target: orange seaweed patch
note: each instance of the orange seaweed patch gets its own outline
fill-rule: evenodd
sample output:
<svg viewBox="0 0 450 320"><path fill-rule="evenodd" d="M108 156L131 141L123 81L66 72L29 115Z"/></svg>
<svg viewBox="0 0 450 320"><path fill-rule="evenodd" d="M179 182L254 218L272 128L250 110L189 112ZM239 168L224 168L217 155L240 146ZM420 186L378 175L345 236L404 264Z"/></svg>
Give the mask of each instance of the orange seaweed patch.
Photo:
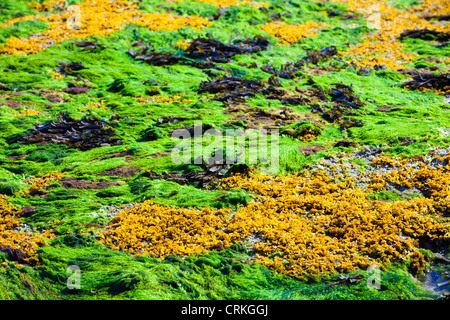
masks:
<svg viewBox="0 0 450 320"><path fill-rule="evenodd" d="M54 234L49 231L40 234L34 235L28 232L21 232L16 230L20 227L20 220L21 210L13 206L7 201L3 195L0 195L0 250L8 254L13 260L17 260L18 262L33 265L37 264L39 262L36 251L40 247L45 246L45 238L49 239L54 238Z"/></svg>
<svg viewBox="0 0 450 320"><path fill-rule="evenodd" d="M10 27L14 25L18 22L33 20L37 20L46 21L46 18L42 16L26 16L24 17L20 17L12 19L4 23L0 24L0 28L5 28Z"/></svg>
<svg viewBox="0 0 450 320"><path fill-rule="evenodd" d="M223 8L232 6L241 5L249 5L257 8L270 6L269 5L268 3L260 2L245 0L193 0L196 2L209 3L219 7L223 7ZM173 0L170 2L181 2L184 0Z"/></svg>
<svg viewBox="0 0 450 320"><path fill-rule="evenodd" d="M64 173L56 172L52 172L47 174L37 176L32 178L25 179L23 182L30 185L29 189L25 189L20 192L21 195L29 196L31 194L41 190L49 185L53 182L58 181L63 178L65 174Z"/></svg>
<svg viewBox="0 0 450 320"><path fill-rule="evenodd" d="M348 51L342 52L342 56L355 57L354 61L359 67L363 67L379 65L385 65L388 69L397 70L419 55L412 53L407 53L403 51L404 45L397 40L402 31L409 29L426 29L444 32L450 31L448 24L437 23L420 18L424 13L433 14L444 14L438 10L440 9L448 11L448 0L442 0L434 1L428 0L424 1L422 5L406 10L401 10L393 7L385 1L369 0L362 1L338 0L331 0L329 1L347 4L353 11L364 14L367 20L369 27L378 29L375 33L365 37L362 43L351 46Z"/></svg>
<svg viewBox="0 0 450 320"><path fill-rule="evenodd" d="M11 37L0 50L0 54L27 54L39 52L56 43L75 38L82 39L93 35L106 36L121 29L124 26L131 23L146 27L153 31L166 30L175 31L184 26L191 26L198 30L202 27L212 25L212 23L203 18L194 16L177 16L170 14L163 13L157 14L140 12L136 4L131 2L124 1L98 0L86 0L76 6L77 10L64 10L59 14L50 14L46 16L37 15L14 19L3 25L3 27L13 24L19 21L40 19L51 24L47 31L33 35L27 38L23 38ZM71 19L77 23L70 24ZM75 21L72 17L76 17Z"/></svg>
<svg viewBox="0 0 450 320"><path fill-rule="evenodd" d="M32 109L28 109L28 110L15 114L12 115L16 117L21 117L31 115L42 115L42 112Z"/></svg>
<svg viewBox="0 0 450 320"><path fill-rule="evenodd" d="M104 104L104 101L103 100L99 101L90 103L78 111L84 113L89 111L96 110L100 109L107 110L107 108Z"/></svg>
<svg viewBox="0 0 450 320"><path fill-rule="evenodd" d="M65 6L66 0L49 0L51 1L46 1L42 3L40 3L36 2L32 3L33 8L40 12L47 11L55 7L61 7Z"/></svg>
<svg viewBox="0 0 450 320"><path fill-rule="evenodd" d="M292 44L297 43L300 39L317 35L317 32L321 29L329 27L329 26L323 23L313 22L315 21L310 21L303 24L295 25L290 25L283 22L272 22L267 24L262 27L262 30L279 39L285 44Z"/></svg>
<svg viewBox="0 0 450 320"><path fill-rule="evenodd" d="M61 80L65 78L65 76L59 72L50 72L50 75L51 73L53 79L57 80Z"/></svg>
<svg viewBox="0 0 450 320"><path fill-rule="evenodd" d="M325 169L305 170L298 174L286 176L273 176L254 174L249 177L237 175L219 180L215 186L221 190L242 189L255 195L254 201L233 211L226 209L215 210L207 209L179 209L147 202L120 212L101 235L101 242L110 245L114 249L127 251L137 255L147 254L161 258L168 254L186 255L205 252L214 248L220 242L225 248L234 243L248 244L254 251L256 261L285 274L298 278L303 278L314 275L356 271L360 268L364 269L373 264L410 260L413 273L424 270L427 260L418 248L418 240L435 241L448 241L450 237L448 221L441 216L447 209L450 197L450 173L444 168L434 168L424 165L417 168L408 167L405 159L374 158L372 165L391 166L395 169L382 173L362 172L358 179L347 174L352 166L334 165L332 175ZM406 187L429 188L432 196L392 202L373 200L368 194L378 190L385 190L389 183L400 184Z"/></svg>
<svg viewBox="0 0 450 320"><path fill-rule="evenodd" d="M201 210L191 209L181 209L154 204L149 201L146 201L140 205L136 205L126 210L122 210L114 219L111 225L111 229L100 234L101 242L106 243L111 243L111 248L128 251L138 254L150 253L156 256L162 257L169 254L190 255L204 252L205 248L209 249L220 241L224 241L229 246L229 238L226 233L221 230L230 214L227 210L214 211L206 208Z"/></svg>
<svg viewBox="0 0 450 320"><path fill-rule="evenodd" d="M184 98L185 95L179 94L180 95L170 96L162 96L142 97L137 97L135 100L141 104L156 103L172 103L176 102L181 103L188 103L193 101L192 99Z"/></svg>

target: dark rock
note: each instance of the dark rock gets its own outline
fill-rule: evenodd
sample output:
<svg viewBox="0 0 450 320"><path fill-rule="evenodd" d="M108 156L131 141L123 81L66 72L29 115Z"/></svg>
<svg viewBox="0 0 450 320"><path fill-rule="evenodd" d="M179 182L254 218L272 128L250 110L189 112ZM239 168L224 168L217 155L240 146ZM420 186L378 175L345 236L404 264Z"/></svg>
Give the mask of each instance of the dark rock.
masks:
<svg viewBox="0 0 450 320"><path fill-rule="evenodd" d="M315 154L320 151L326 150L327 149L326 146L320 145L309 145L305 146L299 146L298 148L300 152L308 156L314 155Z"/></svg>
<svg viewBox="0 0 450 320"><path fill-rule="evenodd" d="M70 84L68 88L63 89L63 92L71 94L75 94L75 95L79 94L83 94L88 92L90 89L90 88L80 85L76 85Z"/></svg>

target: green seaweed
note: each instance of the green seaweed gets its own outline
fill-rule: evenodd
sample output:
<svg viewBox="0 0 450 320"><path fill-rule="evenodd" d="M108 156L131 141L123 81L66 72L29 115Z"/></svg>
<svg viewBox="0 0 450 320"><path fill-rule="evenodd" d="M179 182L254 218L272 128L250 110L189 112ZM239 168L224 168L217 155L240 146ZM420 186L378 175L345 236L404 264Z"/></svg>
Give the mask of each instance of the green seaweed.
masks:
<svg viewBox="0 0 450 320"><path fill-rule="evenodd" d="M163 260L147 256L133 257L126 253L110 250L98 244L91 238L79 235L59 237L52 241L52 246L43 247L39 253L41 264L34 268L24 266L18 267L15 263L7 262L7 268L0 270L1 291L3 299L75 299L79 300L116 299L156 299L160 300L181 299L230 299L234 300L247 299L256 300L279 299L299 300L372 299L432 299L434 296L421 289L401 266L391 265L385 270L380 270L380 289L370 289L368 285L370 273L361 270L362 279L355 284L331 285L334 281L317 280L308 282L295 280L273 272L262 266L248 261L251 257L242 245L234 245L223 251L212 251L206 254L186 257L168 256ZM79 287L69 287L74 268L79 268Z"/></svg>
<svg viewBox="0 0 450 320"><path fill-rule="evenodd" d="M199 169L197 165L174 164L169 152L178 142L169 136L172 130L201 121L217 128L231 128L227 121L233 116L224 113L226 105L198 92L200 83L211 78L229 75L245 79L266 81L270 75L258 68L247 67L253 63L260 66L272 63L276 67L303 59L307 51L335 45L340 52L359 42L370 32L363 19L345 20L347 6L326 2L296 0L290 1L270 0L270 6L258 8L246 5L227 8L212 25L199 31L187 26L176 32L154 31L131 24L106 37L94 36L87 38L108 47L102 50L82 51L70 41L55 44L34 55L0 55L0 82L13 90L0 91L0 193L18 207L36 207L35 211L20 222L36 231L51 229L57 237L39 251L39 265L32 267L11 262L6 254L0 253L0 299L332 299L435 299L407 271L407 265L392 264L381 269L381 290L367 288L369 273L361 269L362 281L333 286L325 279L296 280L276 273L255 262L253 256L240 243L221 251L210 251L198 256L157 258L146 256L135 256L107 248L97 242L96 233L111 221L110 210L122 205L133 205L147 200L164 205L191 208L229 208L233 210L252 201L252 195L242 190L222 191L145 177L144 172L191 172ZM318 62L318 67L339 63L340 69L315 76L302 69L295 80L279 79L285 89L311 88L311 81L324 90L333 88L336 83L352 85L355 92L366 104L353 115L365 125L342 130L336 123L326 123L315 141L303 142L287 136L280 136L278 174L296 173L326 157L349 148L332 147L337 140L349 139L366 146L382 147L388 154L405 155L426 154L430 149L448 146L449 138L445 133L450 126L450 115L443 97L432 92L411 91L400 86L408 77L394 70L373 70L362 76L344 60ZM153 66L132 58L127 52L134 42L143 41L159 52L167 52L186 58L186 53L175 45L181 41L203 37L217 39L227 44L250 38L256 35L268 36L270 45L267 51L234 56L230 62L218 64L222 69L200 69L189 65ZM85 151L70 148L61 143L23 145L22 139L37 123L55 120L62 111L78 119L90 114L107 121L113 116L115 130L122 138L122 145L104 146ZM44 189L45 197L26 197L19 192L25 189L24 179L57 171L78 179L113 182L118 184L101 189L67 189L58 181ZM280 45L279 41L263 32L260 27L278 16L287 24L298 24L311 20L324 22L332 26L291 46ZM178 3L144 0L138 4L142 11L194 15L212 19L220 9L212 4L188 1ZM449 47L418 39L405 39L405 51L421 55L410 67L421 68L437 65L419 58L449 56ZM30 20L0 30L0 43L6 42L10 36L25 37L47 30L47 23ZM0 22L37 13L29 4L33 1L5 0L0 6ZM85 68L62 79L55 79L52 74L61 62L81 62ZM136 98L144 97L155 87L163 97L183 96L187 101L140 103ZM279 100L267 100L262 93L244 101L250 107L275 108L284 106ZM419 195L384 190L370 195L373 200L398 201ZM81 289L68 289L69 266L79 266L81 274ZM133 176L104 176L103 172L127 166L138 169ZM312 144L324 145L327 149L310 156L299 152L298 147ZM70 84L87 85L90 91L76 95L60 92ZM174 115L188 118L171 125L157 125L159 117ZM64 102L51 102L46 98L43 89L61 93ZM416 4L416 0L390 1L402 10ZM296 112L311 113L310 105L286 105ZM14 115L31 108L43 113L39 115L19 117ZM260 160L253 168L260 171L271 164ZM356 158L351 160L363 170L368 164ZM404 145L398 137L408 137L417 141ZM386 105L396 107L386 113L376 109ZM105 108L86 108L94 102L100 103ZM21 105L11 109L11 101ZM206 139L199 144L208 147ZM322 103L328 109L331 103ZM80 2L71 0L68 5Z"/></svg>
<svg viewBox="0 0 450 320"><path fill-rule="evenodd" d="M21 21L17 23L10 27L4 28L0 30L0 43L4 43L10 37L27 37L33 34L42 32L47 30L48 26L50 26L46 22L38 20L29 20L27 21Z"/></svg>
<svg viewBox="0 0 450 320"><path fill-rule="evenodd" d="M37 12L32 8L31 3L35 1L27 0L3 0L0 6L0 22L5 22L11 19L26 16L35 14Z"/></svg>

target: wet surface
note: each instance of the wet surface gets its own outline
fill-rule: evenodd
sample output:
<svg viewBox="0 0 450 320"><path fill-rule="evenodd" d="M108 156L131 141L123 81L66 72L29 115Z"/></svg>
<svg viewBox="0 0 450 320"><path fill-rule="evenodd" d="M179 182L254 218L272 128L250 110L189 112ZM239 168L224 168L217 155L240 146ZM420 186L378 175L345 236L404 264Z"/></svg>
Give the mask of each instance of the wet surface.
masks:
<svg viewBox="0 0 450 320"><path fill-rule="evenodd" d="M427 273L419 279L425 289L430 291L436 294L442 295L445 293L450 293L450 279L449 274L450 270L447 270L447 273L439 271L432 270Z"/></svg>

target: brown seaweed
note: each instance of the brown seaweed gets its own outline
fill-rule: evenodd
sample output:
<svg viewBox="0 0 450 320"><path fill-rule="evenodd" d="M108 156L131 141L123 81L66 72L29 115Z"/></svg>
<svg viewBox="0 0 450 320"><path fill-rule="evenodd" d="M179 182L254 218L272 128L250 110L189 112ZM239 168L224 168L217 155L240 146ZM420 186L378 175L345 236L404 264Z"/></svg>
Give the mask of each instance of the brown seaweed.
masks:
<svg viewBox="0 0 450 320"><path fill-rule="evenodd" d="M417 30L405 30L400 34L399 39L404 40L402 39L413 38L427 40L431 40L446 41L450 40L450 33L446 32L442 32L434 30L424 29L421 29Z"/></svg>
<svg viewBox="0 0 450 320"><path fill-rule="evenodd" d="M214 39L198 38L192 40L189 46L186 50L188 57L195 59L208 60L215 62L222 62L220 63L228 62L230 58L237 54L245 54L257 52L267 49L269 43L267 39L261 36L256 36L251 40L246 40L234 45L228 45Z"/></svg>
<svg viewBox="0 0 450 320"><path fill-rule="evenodd" d="M50 143L64 144L80 150L88 150L96 147L117 145L121 143L121 139L116 134L114 130L108 122L92 116L88 117L85 116L81 119L74 119L70 117L68 113L60 113L56 121L53 121L35 125L32 132L24 136L23 142L27 144L35 143L39 145Z"/></svg>
<svg viewBox="0 0 450 320"><path fill-rule="evenodd" d="M436 74L428 72L420 72L413 75L412 74L413 80L402 83L402 87L407 88L411 90L422 90L427 89L431 90L450 91L450 73L442 74Z"/></svg>
<svg viewBox="0 0 450 320"><path fill-rule="evenodd" d="M204 160L199 166L203 169L200 171L193 171L189 173L173 172L167 172L162 174L158 174L153 171L147 171L143 173L143 175L155 179L162 179L175 182L182 185L188 184L192 184L199 188L203 188L218 180L235 174L248 175L252 170L245 164L236 163L236 159L232 159L233 161L223 159L214 161L211 157L205 164Z"/></svg>

